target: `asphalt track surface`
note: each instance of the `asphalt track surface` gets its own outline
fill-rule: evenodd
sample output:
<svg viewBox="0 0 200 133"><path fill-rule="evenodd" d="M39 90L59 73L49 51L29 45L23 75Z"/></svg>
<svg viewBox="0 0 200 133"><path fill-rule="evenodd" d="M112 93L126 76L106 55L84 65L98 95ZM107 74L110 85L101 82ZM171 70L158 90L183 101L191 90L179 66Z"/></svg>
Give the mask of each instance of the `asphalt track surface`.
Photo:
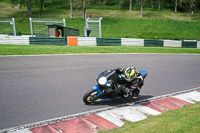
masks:
<svg viewBox="0 0 200 133"><path fill-rule="evenodd" d="M189 89L199 87L200 85L200 55L152 54L89 54L85 55L65 55L43 56L0 56L0 130L35 122L73 114L87 111L121 104L135 101L131 98L125 99L111 100L98 102L92 105L85 105L82 100L84 93L90 89L96 84L96 78L99 73L104 70L120 67L134 66L139 70L147 70L149 74L145 80L145 84L141 91L139 99L143 99Z"/></svg>

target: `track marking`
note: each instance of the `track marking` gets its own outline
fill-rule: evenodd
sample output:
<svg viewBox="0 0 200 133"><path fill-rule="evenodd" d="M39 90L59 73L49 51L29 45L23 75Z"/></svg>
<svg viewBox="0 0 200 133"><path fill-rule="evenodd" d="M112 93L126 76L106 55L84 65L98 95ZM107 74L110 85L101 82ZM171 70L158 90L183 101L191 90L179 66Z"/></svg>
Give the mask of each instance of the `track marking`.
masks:
<svg viewBox="0 0 200 133"><path fill-rule="evenodd" d="M0 57L22 57L20 56L25 57L35 57L39 56L37 57L44 56L81 56L79 55L83 56L87 56L100 55L181 55L186 56L184 55L195 56L200 56L200 54L183 54L179 53L181 54L177 53L179 54L171 53L83 53L81 54L47 54L31 55L0 55Z"/></svg>

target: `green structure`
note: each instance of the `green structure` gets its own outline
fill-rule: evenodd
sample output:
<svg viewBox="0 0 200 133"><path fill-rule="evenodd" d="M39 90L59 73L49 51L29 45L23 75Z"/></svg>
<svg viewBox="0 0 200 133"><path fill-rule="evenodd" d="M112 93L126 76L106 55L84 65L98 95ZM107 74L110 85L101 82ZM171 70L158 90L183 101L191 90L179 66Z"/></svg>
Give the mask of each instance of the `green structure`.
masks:
<svg viewBox="0 0 200 133"><path fill-rule="evenodd" d="M56 31L60 32L60 36L58 37L63 37L67 38L67 36L79 36L80 34L79 35L79 30L74 28L67 27L59 25L51 24L47 24L49 33L50 38L51 37L56 37Z"/></svg>
<svg viewBox="0 0 200 133"><path fill-rule="evenodd" d="M153 47L163 47L164 43L164 41L162 40L157 40L145 39L144 42L144 46Z"/></svg>
<svg viewBox="0 0 200 133"><path fill-rule="evenodd" d="M182 47L185 48L197 48L197 41L182 41Z"/></svg>
<svg viewBox="0 0 200 133"><path fill-rule="evenodd" d="M121 39L119 38L96 38L97 46L117 46L121 45Z"/></svg>
<svg viewBox="0 0 200 133"><path fill-rule="evenodd" d="M64 26L52 24L47 24L48 28L49 37L39 36L34 37L30 37L30 44L35 45L66 45L68 44L67 37L70 36L79 36L79 30L77 29Z"/></svg>

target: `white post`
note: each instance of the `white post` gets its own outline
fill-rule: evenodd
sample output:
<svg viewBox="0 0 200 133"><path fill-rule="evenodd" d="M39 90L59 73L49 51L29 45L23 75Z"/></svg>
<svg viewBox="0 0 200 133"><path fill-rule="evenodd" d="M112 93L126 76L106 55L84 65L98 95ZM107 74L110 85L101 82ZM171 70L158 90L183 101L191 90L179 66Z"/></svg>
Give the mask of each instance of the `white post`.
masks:
<svg viewBox="0 0 200 133"><path fill-rule="evenodd" d="M64 18L63 21L64 26L66 26L66 22Z"/></svg>
<svg viewBox="0 0 200 133"><path fill-rule="evenodd" d="M197 48L200 48L200 41L197 41Z"/></svg>
<svg viewBox="0 0 200 133"><path fill-rule="evenodd" d="M99 20L99 37L102 38L102 31L101 24L101 20L103 19L102 16Z"/></svg>
<svg viewBox="0 0 200 133"><path fill-rule="evenodd" d="M12 18L13 24L13 28L14 36L16 36L16 29L15 24L15 20L16 19Z"/></svg>
<svg viewBox="0 0 200 133"><path fill-rule="evenodd" d="M33 38L33 29L32 22L32 18L30 16L29 21L30 19L30 23L31 35Z"/></svg>

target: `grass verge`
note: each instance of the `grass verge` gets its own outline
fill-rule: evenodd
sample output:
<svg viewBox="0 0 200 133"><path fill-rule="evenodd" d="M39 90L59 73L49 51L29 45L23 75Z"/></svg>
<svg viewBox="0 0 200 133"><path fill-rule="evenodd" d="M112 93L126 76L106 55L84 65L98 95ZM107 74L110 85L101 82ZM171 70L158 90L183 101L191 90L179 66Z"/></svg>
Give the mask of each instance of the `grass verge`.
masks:
<svg viewBox="0 0 200 133"><path fill-rule="evenodd" d="M200 107L200 103L196 103L196 104L190 106L186 106L181 109L173 111L170 111L166 113L155 117L151 117L146 120L134 123L128 122L127 121L125 127L108 131L99 130L101 131L98 132L103 133L122 133L120 132L127 133L199 133L200 129L200 113L199 109Z"/></svg>
<svg viewBox="0 0 200 133"><path fill-rule="evenodd" d="M91 14L93 18L103 17L102 24L102 36L105 38L131 38L154 39L170 39L175 38L180 40L185 39L189 39L189 40L193 39L198 40L200 35L200 12L195 12L192 17L188 17L188 13L178 13L176 14L170 10L164 9L162 11L150 10L144 10L144 16L142 20L140 17L140 12L138 7L137 11L135 8L132 13L128 10L115 10L97 9L87 9L87 14ZM73 10L74 18L69 18L70 10L68 9L57 9L56 6L54 8L45 8L42 13L39 12L39 8L32 8L32 15L27 16L27 9L25 8L18 10L17 5L14 5L3 2L0 2L0 19L9 18L15 17L16 23L16 29L17 35L30 35L30 28L29 17L40 19L52 19L52 20L60 18L65 18L67 26L79 29L80 33L80 36L84 36L84 31L85 21L82 17L82 10ZM13 34L12 24L7 23L0 23L0 34ZM34 29L34 35L36 29L39 33L44 31L43 27L44 28L48 27L44 24L41 26ZM37 26L39 25L37 22ZM62 5L57 5L58 6Z"/></svg>
<svg viewBox="0 0 200 133"><path fill-rule="evenodd" d="M1 44L0 47L0 55L28 55L47 54L70 54L89 53L170 53L181 54L179 53L186 54L200 54L200 49L190 48L185 48L157 47L144 47L124 46L81 46L75 47L77 46L61 46L41 45L7 45Z"/></svg>
<svg viewBox="0 0 200 133"><path fill-rule="evenodd" d="M200 35L200 21L185 21L173 20L165 19L167 20L153 19L138 19L118 18L103 18L102 23L102 36L105 38L132 38L153 39L170 39L175 38L180 40L185 39L193 39L198 40ZM16 29L17 35L30 35L30 26L29 19L20 18L16 18ZM67 26L79 29L80 33L80 36L84 36L84 32L85 20L81 18L67 18L66 21ZM12 33L12 26L8 23L0 23L0 34L5 34ZM40 35L44 32L47 27L44 23L35 23L33 24L38 26L36 32L34 29L34 34L38 33L38 35ZM49 19L41 18L47 20ZM53 18L50 20L54 20ZM56 20L60 20L62 19L58 19Z"/></svg>

